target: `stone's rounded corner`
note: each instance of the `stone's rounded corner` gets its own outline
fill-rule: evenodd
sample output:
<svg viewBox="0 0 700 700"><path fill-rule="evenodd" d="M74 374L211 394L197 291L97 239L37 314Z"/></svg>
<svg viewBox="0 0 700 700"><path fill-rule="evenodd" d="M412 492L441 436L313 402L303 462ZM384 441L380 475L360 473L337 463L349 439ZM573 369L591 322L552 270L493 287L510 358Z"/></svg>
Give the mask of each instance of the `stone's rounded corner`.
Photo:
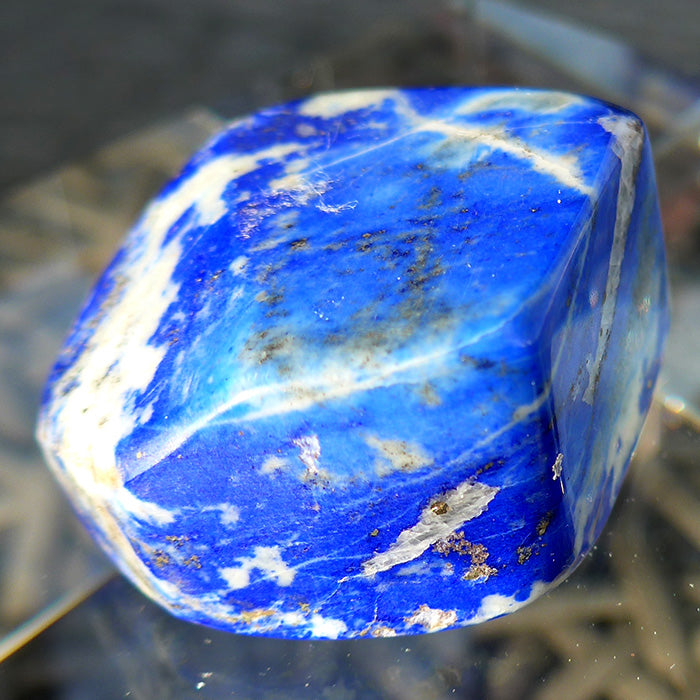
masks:
<svg viewBox="0 0 700 700"><path fill-rule="evenodd" d="M181 618L236 632L299 639L369 638L429 632L477 623L516 610L562 579L591 546L611 510L648 406L648 384L655 380L668 316L662 243L650 153L631 117L603 103L567 93L503 88L415 88L327 93L261 111L234 123L208 143L145 210L86 304L47 385L37 431L51 466L111 558L142 591Z"/></svg>

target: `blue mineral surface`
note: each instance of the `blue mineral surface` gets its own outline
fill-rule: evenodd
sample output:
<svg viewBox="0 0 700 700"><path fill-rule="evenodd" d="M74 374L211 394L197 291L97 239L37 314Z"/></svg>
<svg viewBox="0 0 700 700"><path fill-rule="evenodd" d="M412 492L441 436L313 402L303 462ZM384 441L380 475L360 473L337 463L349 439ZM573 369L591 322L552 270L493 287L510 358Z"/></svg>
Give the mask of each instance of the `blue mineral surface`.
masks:
<svg viewBox="0 0 700 700"><path fill-rule="evenodd" d="M232 124L202 148L147 209L96 286L72 330L47 385L37 431L52 468L97 539L136 586L180 617L237 632L295 638L335 638L419 633L475 623L515 610L563 579L591 548L610 513L652 397L668 322L664 255L652 162L645 128L635 115L592 99L563 93L513 89L444 88L329 93L265 110Z"/></svg>

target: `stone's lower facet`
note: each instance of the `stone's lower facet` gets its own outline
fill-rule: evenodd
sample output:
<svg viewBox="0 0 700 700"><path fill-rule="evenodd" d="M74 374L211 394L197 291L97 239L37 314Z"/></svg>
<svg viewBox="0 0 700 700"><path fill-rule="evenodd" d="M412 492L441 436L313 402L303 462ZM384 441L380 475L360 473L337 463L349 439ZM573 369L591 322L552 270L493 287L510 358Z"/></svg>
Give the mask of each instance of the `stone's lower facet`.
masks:
<svg viewBox="0 0 700 700"><path fill-rule="evenodd" d="M206 145L150 205L97 285L65 344L46 389L38 430L50 464L91 530L121 568L144 592L181 617L238 632L294 637L384 636L438 630L481 621L517 609L563 578L591 548L612 507L651 399L668 322L664 257L651 156L643 127L636 117L613 106L569 94L525 90L452 88L334 93L272 108L236 122Z"/></svg>

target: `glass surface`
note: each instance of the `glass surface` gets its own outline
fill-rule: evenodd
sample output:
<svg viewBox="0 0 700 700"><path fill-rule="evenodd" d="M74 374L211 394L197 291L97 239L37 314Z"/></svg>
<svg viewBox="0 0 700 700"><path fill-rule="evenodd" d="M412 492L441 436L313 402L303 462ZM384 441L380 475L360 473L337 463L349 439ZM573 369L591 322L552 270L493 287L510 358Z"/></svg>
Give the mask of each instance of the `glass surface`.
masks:
<svg viewBox="0 0 700 700"><path fill-rule="evenodd" d="M593 2L562 16L556 3L445 2L355 3L350 7L306 0L292 7L281 3L204 3L175 20L197 40L166 34L183 54L147 45L163 9L153 0L124 4L120 20L143 53L143 65L154 66L152 52L189 79L229 71L196 85L172 79L163 90L172 96L139 94L123 123L149 125L92 151L90 155L0 194L0 521L0 660L0 697L109 698L113 697L388 698L562 698L697 697L700 692L700 426L695 409L700 403L700 148L700 89L691 80L700 77L700 42L690 40L700 31L700 6L677 0L662 13L653 2L621 2L612 14L605 3ZM616 509L595 551L565 584L538 602L513 615L473 628L418 637L346 642L286 642L227 635L172 619L116 576L101 586L113 569L84 534L44 466L33 440L34 417L43 380L87 289L144 203L206 137L226 120L269 103L328 89L357 86L450 83L528 85L587 92L636 110L651 128L670 264L674 321L657 402ZM91 18L97 28L113 17L113 6L97 2ZM93 131L113 134L118 127L97 109ZM200 106L187 112L178 94ZM90 36L75 50L89 53ZM88 152L83 145L67 155ZM89 17L79 16L89 32Z"/></svg>

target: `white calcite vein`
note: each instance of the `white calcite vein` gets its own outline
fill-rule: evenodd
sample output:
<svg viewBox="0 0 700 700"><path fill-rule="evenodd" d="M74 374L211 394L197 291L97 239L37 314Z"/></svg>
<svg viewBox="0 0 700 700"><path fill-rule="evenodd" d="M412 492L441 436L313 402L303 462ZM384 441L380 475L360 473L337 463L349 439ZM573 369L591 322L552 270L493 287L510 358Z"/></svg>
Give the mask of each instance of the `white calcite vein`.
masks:
<svg viewBox="0 0 700 700"><path fill-rule="evenodd" d="M637 166L640 161L640 153L643 143L644 133L638 120L632 117L617 115L599 118L600 125L614 136L613 151L620 159L621 169L617 198L616 216L604 298L601 313L601 324L595 357L589 370L589 382L583 396L585 402L592 405L600 374L603 360L612 331L625 248L631 217L635 202L635 179Z"/></svg>
<svg viewBox="0 0 700 700"><path fill-rule="evenodd" d="M419 521L413 526L401 532L395 541L388 550L376 554L362 564L364 576L371 576L420 557L434 543L447 537L466 522L475 519L483 513L500 489L469 480L434 499L440 501L443 506L437 513L430 504L423 509Z"/></svg>

